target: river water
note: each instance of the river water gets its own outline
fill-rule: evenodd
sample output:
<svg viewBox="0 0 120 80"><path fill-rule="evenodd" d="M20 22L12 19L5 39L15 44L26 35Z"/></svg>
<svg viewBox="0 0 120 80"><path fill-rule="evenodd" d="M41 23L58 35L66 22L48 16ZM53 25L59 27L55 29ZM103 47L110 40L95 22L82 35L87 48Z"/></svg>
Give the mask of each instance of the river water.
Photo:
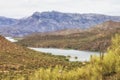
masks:
<svg viewBox="0 0 120 80"><path fill-rule="evenodd" d="M50 48L37 48L27 47L33 50L46 53L50 53L54 55L58 55L67 56L65 57L69 56L69 60L72 61L89 61L90 60L90 56L93 55L99 56L101 54L99 52L95 52L85 51L76 50L64 49ZM17 42L17 40L16 40L11 37L5 37L6 39L12 42ZM77 58L78 59L75 58L76 56Z"/></svg>
<svg viewBox="0 0 120 80"><path fill-rule="evenodd" d="M89 61L90 60L90 56L93 55L99 56L100 55L99 52L94 52L86 51L72 50L67 49L69 50L63 49L49 48L31 48L30 46L30 49L32 49L36 51L47 53L50 53L54 55L58 55L67 56L65 57L69 56L69 60L72 61L83 61L81 62L85 61ZM77 58L78 59L75 58L76 56Z"/></svg>

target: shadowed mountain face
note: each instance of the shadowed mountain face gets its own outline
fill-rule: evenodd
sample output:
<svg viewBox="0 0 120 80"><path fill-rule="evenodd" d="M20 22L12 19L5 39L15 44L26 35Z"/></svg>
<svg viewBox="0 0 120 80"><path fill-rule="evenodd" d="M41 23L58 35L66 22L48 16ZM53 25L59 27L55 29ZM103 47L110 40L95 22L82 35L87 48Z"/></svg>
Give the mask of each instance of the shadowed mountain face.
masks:
<svg viewBox="0 0 120 80"><path fill-rule="evenodd" d="M53 11L51 12L41 12L43 13L36 12L31 16L29 17L17 20L14 21L14 19L8 20L4 20L8 23L3 23L2 21L2 24L0 19L0 21L1 25L0 23L0 32L2 35L9 36L22 36L30 34L36 32L48 32L60 30L65 29L69 29L76 28L85 29L90 28L90 27L104 22L107 21L111 20L116 21L120 21L120 17L118 16L110 16L98 14L76 14L68 13L64 13ZM1 26L5 25L4 26L4 27Z"/></svg>
<svg viewBox="0 0 120 80"><path fill-rule="evenodd" d="M23 40L19 41L19 44L21 44L25 46L38 47L47 47L64 48L69 48L83 50L101 51L105 51L110 45L111 43L111 39L116 33L120 34L120 22L108 21L106 22L105 22L96 26L93 26L92 28L85 30L75 30L77 29L71 30L63 30L61 31L43 34L35 34L25 37Z"/></svg>
<svg viewBox="0 0 120 80"><path fill-rule="evenodd" d="M4 17L0 17L0 27L10 26L16 24L18 20L16 19L8 18Z"/></svg>

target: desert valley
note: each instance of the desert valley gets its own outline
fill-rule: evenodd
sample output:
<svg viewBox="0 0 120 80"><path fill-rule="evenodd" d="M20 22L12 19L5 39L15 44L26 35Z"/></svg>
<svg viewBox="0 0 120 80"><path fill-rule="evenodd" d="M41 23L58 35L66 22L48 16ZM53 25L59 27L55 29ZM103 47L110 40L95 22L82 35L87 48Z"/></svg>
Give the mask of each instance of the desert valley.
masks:
<svg viewBox="0 0 120 80"><path fill-rule="evenodd" d="M17 19L4 17L0 17L0 80L120 80L120 16L112 16L100 14L89 14L69 13L65 13L54 11L50 11L52 12L36 12L31 15L31 16L23 18Z"/></svg>

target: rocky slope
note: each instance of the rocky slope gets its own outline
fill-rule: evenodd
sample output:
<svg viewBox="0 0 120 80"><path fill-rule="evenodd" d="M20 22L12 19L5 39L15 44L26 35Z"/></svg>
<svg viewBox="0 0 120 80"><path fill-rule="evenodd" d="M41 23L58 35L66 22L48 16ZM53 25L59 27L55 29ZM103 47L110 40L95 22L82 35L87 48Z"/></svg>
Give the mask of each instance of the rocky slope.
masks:
<svg viewBox="0 0 120 80"><path fill-rule="evenodd" d="M0 36L0 77L5 73L7 72L8 73L12 71L13 72L18 72L25 73L25 72L29 73L29 71L33 71L38 68L42 67L46 67L58 65L65 65L69 63L67 62L66 62L64 57L61 57L53 56L49 54L45 54L38 52L33 51L27 48L23 47L20 46L6 40L4 37Z"/></svg>

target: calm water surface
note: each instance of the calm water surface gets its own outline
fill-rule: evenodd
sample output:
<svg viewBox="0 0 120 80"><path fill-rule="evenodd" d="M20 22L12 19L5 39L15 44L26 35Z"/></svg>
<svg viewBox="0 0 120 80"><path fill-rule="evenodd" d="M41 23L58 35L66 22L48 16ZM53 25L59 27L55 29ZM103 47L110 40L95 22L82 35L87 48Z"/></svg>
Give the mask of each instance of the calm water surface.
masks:
<svg viewBox="0 0 120 80"><path fill-rule="evenodd" d="M70 59L68 60L73 61L89 61L90 60L90 56L93 55L99 56L99 52L92 52L86 51L72 50L59 49L53 48L29 48L34 50L37 51L46 53L50 53L54 55L61 55L66 56L70 56ZM74 58L77 57L77 59Z"/></svg>

